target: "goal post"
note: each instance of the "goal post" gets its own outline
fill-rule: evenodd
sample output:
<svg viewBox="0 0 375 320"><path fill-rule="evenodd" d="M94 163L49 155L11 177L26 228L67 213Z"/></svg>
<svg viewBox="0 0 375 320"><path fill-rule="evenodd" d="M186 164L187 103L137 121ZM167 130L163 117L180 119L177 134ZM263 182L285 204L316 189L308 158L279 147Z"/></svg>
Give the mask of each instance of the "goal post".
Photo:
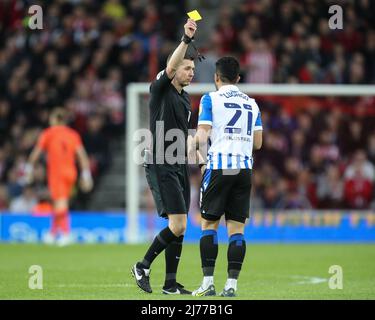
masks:
<svg viewBox="0 0 375 320"><path fill-rule="evenodd" d="M140 118L142 115L141 95L149 95L149 83L132 83L127 86L126 123L126 136L125 157L126 161L125 174L125 202L126 206L125 211L127 215L127 222L125 230L125 238L128 243L137 243L141 241L139 224L140 192L140 166L134 161L133 154L137 144L135 137L135 132L141 128ZM265 95L270 96L322 96L326 97L339 96L345 97L356 96L375 96L375 85L324 85L316 84L312 85L296 84L237 84L238 88L243 92L251 96ZM202 95L208 92L215 91L215 87L213 83L190 84L185 90L190 94L195 95Z"/></svg>

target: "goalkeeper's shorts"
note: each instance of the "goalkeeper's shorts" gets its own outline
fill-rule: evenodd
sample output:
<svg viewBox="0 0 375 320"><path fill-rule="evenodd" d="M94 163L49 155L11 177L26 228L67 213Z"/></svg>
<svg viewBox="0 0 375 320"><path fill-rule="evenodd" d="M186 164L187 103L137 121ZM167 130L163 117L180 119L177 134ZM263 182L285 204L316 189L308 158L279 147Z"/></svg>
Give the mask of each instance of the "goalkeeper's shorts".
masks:
<svg viewBox="0 0 375 320"><path fill-rule="evenodd" d="M68 175L70 176L55 174L48 174L48 187L50 194L51 198L53 201L60 200L68 200L71 196L72 191L76 181L76 175Z"/></svg>

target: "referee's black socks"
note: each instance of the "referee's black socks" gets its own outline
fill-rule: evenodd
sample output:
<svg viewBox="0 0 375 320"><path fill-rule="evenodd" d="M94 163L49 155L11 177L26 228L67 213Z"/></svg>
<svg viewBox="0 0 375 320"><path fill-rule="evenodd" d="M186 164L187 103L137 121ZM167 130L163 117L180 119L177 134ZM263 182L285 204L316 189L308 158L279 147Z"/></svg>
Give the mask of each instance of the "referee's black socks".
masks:
<svg viewBox="0 0 375 320"><path fill-rule="evenodd" d="M175 240L169 243L165 250L165 256L166 274L164 286L165 288L169 288L173 287L176 283L176 275L179 262L182 250L182 246L184 238L184 235L181 235Z"/></svg>
<svg viewBox="0 0 375 320"><path fill-rule="evenodd" d="M137 267L141 268L145 268L148 269L154 260L171 242L176 241L180 238L174 234L169 228L170 227L167 227L161 231L155 238L148 250L142 262L137 264Z"/></svg>
<svg viewBox="0 0 375 320"><path fill-rule="evenodd" d="M200 241L200 248L202 268L204 276L213 276L214 272L215 264L218 253L218 247L217 230L203 230L202 235Z"/></svg>
<svg viewBox="0 0 375 320"><path fill-rule="evenodd" d="M239 275L245 255L246 251L246 243L244 239L244 235L239 233L230 236L229 240L229 244L227 253L228 263L228 279L237 279Z"/></svg>

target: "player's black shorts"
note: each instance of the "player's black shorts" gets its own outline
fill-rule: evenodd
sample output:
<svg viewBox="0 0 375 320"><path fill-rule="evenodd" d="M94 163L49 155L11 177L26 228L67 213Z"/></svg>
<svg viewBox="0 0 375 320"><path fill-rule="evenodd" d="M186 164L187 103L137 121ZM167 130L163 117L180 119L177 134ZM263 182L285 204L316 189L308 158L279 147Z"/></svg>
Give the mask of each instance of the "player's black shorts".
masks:
<svg viewBox="0 0 375 320"><path fill-rule="evenodd" d="M224 213L226 220L232 220L244 223L249 216L251 184L251 169L231 170L227 170L217 169L219 170L206 169L203 176L201 186L201 195L200 202L201 214L204 219L211 221L218 221ZM235 172L238 174L227 174Z"/></svg>
<svg viewBox="0 0 375 320"><path fill-rule="evenodd" d="M177 164L173 165L165 164L148 164L145 169L148 184L152 192L159 216L167 218L169 214L187 214L190 206L190 186L188 166L183 164Z"/></svg>

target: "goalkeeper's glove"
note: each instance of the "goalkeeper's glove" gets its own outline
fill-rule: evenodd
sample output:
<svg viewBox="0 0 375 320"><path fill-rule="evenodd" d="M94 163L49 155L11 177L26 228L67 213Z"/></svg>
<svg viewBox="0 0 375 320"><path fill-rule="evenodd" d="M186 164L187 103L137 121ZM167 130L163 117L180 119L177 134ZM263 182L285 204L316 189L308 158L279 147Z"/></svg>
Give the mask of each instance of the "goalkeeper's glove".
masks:
<svg viewBox="0 0 375 320"><path fill-rule="evenodd" d="M81 174L80 181L80 187L83 192L89 192L92 190L93 186L93 181L91 173L89 169L84 169Z"/></svg>
<svg viewBox="0 0 375 320"><path fill-rule="evenodd" d="M33 181L33 165L30 163L26 163L24 169L25 180L26 184L31 184Z"/></svg>

